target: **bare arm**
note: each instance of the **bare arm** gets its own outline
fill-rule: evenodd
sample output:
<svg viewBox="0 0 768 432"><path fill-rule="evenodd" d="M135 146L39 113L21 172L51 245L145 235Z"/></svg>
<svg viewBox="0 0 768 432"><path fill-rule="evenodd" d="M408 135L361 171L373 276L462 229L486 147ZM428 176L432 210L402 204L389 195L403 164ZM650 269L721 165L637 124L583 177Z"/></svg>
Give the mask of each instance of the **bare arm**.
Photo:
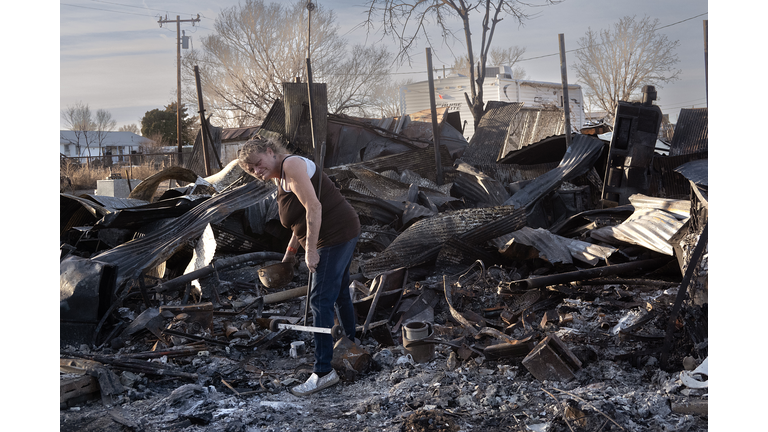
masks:
<svg viewBox="0 0 768 432"><path fill-rule="evenodd" d="M306 210L306 218L307 232L305 260L310 271L314 272L319 262L319 255L317 252L317 245L322 218L322 207L316 195L315 190L307 173L306 168L306 164L301 158L290 158L284 162L283 167L285 174L287 184L290 189L297 197ZM291 243L295 240L292 236Z"/></svg>

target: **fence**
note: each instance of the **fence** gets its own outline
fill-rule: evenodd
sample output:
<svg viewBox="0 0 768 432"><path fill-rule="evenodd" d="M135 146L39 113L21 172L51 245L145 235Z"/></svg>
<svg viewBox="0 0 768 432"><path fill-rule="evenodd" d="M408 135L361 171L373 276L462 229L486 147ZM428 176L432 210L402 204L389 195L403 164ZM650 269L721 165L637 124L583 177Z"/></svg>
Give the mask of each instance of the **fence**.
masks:
<svg viewBox="0 0 768 432"><path fill-rule="evenodd" d="M151 165L157 169L180 165L178 152L166 153L137 153L126 155L83 156L75 157L65 156L66 160L75 162L75 164L101 167L118 166L136 166ZM183 151L184 161L191 157L191 152Z"/></svg>

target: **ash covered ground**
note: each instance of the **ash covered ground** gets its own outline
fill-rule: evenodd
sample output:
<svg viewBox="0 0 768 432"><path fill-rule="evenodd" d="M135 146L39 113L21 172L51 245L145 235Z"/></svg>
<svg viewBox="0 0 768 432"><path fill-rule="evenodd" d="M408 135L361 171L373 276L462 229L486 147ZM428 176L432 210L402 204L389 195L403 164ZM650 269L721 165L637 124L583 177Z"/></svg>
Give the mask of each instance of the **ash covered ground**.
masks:
<svg viewBox="0 0 768 432"><path fill-rule="evenodd" d="M529 306L510 337L529 338L535 344L548 335L556 335L581 363L573 378L562 381L538 380L523 363L524 355L492 359L481 348L501 341L485 334L472 334L452 316L444 294L445 281L434 277L415 281L413 272L402 298L416 297L431 289L435 294L433 329L436 342L432 359L418 364L403 346L399 328L392 328L393 345L388 346L365 334L359 346L372 356L366 367L329 389L304 398L293 396L288 389L308 378L312 364L312 346L310 333L293 331L275 332L255 325L257 311L215 318L211 338L218 337L228 343L199 345L193 354L145 360L195 377L157 376L109 367L121 384L121 392L62 407L60 414L60 431L398 431L708 431L707 388L692 388L684 384L685 375L704 382L708 376L691 374L706 358L707 342L693 344L685 329L693 327L701 310L684 308L676 334L666 370L661 367L660 347L677 290L677 282L658 280L575 285L538 289L538 300ZM489 327L507 325L493 310L513 304L520 293L499 294L500 279L488 272L482 277L468 273L452 283L452 306L466 316L481 316ZM146 332L126 341L124 346L93 350L86 346L62 348L62 358L121 358L159 348L157 338ZM253 291L219 286L225 299L236 309L253 301ZM264 315L295 315L304 308L301 298L273 305L261 311ZM290 343L303 340L307 346L306 354L291 357ZM552 309L558 312L558 320L541 320ZM249 348L255 340L268 341L255 349ZM227 328L239 330L225 338ZM617 331L630 326L632 333Z"/></svg>

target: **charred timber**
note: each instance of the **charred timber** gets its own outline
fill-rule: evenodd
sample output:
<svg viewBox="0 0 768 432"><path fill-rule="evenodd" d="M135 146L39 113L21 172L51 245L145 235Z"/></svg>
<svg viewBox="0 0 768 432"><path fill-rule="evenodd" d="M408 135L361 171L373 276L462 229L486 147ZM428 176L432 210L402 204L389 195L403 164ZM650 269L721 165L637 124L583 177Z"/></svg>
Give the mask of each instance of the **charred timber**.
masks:
<svg viewBox="0 0 768 432"><path fill-rule="evenodd" d="M511 286L528 289L545 287L549 286L611 275L625 274L639 271L655 269L669 262L671 258L665 257L614 265L582 270L532 278L521 280L511 282Z"/></svg>

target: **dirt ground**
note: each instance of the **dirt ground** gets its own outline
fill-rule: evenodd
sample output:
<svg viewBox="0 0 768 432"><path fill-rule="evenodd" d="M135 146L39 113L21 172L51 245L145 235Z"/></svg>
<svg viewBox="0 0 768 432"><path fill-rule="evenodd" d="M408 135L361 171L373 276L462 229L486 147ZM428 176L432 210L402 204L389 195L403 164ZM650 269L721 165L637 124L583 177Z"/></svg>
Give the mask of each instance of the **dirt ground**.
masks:
<svg viewBox="0 0 768 432"><path fill-rule="evenodd" d="M660 369L660 360L652 349L667 323L663 318L675 299L676 287L609 285L594 286L577 294L554 297L560 310L569 312L572 319L538 328L538 335L555 334L583 363L573 379L561 382L537 380L522 363L522 356L493 360L444 344L435 344L433 360L417 364L397 339L394 346L385 346L366 335L360 345L372 356L368 367L354 378L305 398L295 397L288 389L306 379L311 371L313 351L310 333L287 331L254 351L241 348L245 342L266 336L271 331L253 327L254 314L228 318L235 327L250 329L243 339L224 346L210 345L195 355L148 360L196 375L196 379L165 377L114 370L124 388L122 393L60 409L60 431L323 431L536 431L540 432L597 431L708 431L708 417L706 413L707 388L688 388L681 382L682 365L690 369L705 360L691 355L691 346L677 347L670 360L678 369L668 372ZM642 333L631 338L611 332L613 326L646 310L652 304L660 317L645 324ZM444 305L435 307L434 326L443 335L455 335L460 328ZM111 355L144 352L152 348L152 337L137 338L118 350L104 348L98 354ZM303 308L300 299L263 312L285 313ZM291 357L290 343L303 340L308 347L304 356ZM249 293L231 291L228 298L247 303ZM84 346L61 349L86 354L97 354ZM438 288L437 280L420 281L421 289ZM633 299L623 307L615 302L628 300Z"/></svg>

